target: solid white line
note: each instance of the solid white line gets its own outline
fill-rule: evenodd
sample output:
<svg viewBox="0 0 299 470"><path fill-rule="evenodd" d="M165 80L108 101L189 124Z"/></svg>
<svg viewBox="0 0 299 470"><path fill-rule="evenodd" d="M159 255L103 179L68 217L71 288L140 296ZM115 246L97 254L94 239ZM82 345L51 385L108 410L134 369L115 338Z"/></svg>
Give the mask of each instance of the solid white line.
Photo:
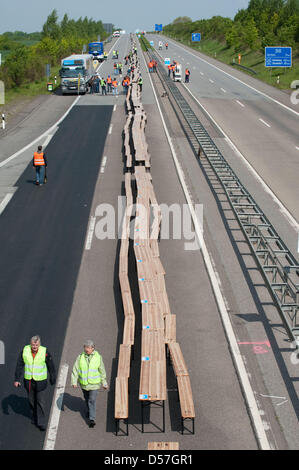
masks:
<svg viewBox="0 0 299 470"><path fill-rule="evenodd" d="M287 110L298 116L299 116L299 112L296 111L284 104L273 98L265 93L262 92L250 85L235 77L227 72L224 71L218 67L210 63L206 60L196 55L190 51L184 48L178 44L176 43L172 43L174 44L178 47L179 47L199 60L203 61L205 63L221 72L230 77L249 88L263 96L281 106Z"/></svg>
<svg viewBox="0 0 299 470"><path fill-rule="evenodd" d="M90 220L90 223L87 236L85 248L86 250L90 250L91 248L91 246L94 232L96 219L93 215Z"/></svg>
<svg viewBox="0 0 299 470"><path fill-rule="evenodd" d="M111 124L109 130L109 135L111 135L113 127L113 124Z"/></svg>
<svg viewBox="0 0 299 470"><path fill-rule="evenodd" d="M193 206L191 198L184 179L184 174L176 155L175 150L164 119L161 109L152 81L151 77L149 77L166 136L170 147L176 168L191 214L199 244L202 250L202 254L214 293L230 348L232 356L241 384L255 431L260 448L264 450L270 450L271 448L267 438L255 398L245 367L242 357L231 323L230 319L213 267L211 259L202 234L202 230Z"/></svg>
<svg viewBox="0 0 299 470"><path fill-rule="evenodd" d="M13 197L13 193L8 193L4 198L0 204L0 216L12 198Z"/></svg>
<svg viewBox="0 0 299 470"><path fill-rule="evenodd" d="M220 88L222 92L223 91L225 94L226 92L226 90L222 88Z"/></svg>
<svg viewBox="0 0 299 470"><path fill-rule="evenodd" d="M54 399L52 405L51 415L48 427L47 435L45 441L43 450L54 450L58 429L60 414L62 407L64 390L65 390L66 381L69 367L68 364L63 364L61 367L59 378L56 388Z"/></svg>
<svg viewBox="0 0 299 470"><path fill-rule="evenodd" d="M207 110L200 102L194 94L190 90L190 89L183 84L187 90L193 98L205 112L209 117L215 125L224 136L227 142L235 152L244 162L247 167L252 173L256 180L261 184L263 188L271 197L274 202L278 205L280 210L283 215L288 221L291 226L295 229L298 234L299 232L299 224L297 221L283 204L273 192L271 189L257 172L251 165L245 157L227 135L221 127L215 120Z"/></svg>
<svg viewBox="0 0 299 470"><path fill-rule="evenodd" d="M245 105L238 100L235 101L242 107L245 108Z"/></svg>
<svg viewBox="0 0 299 470"><path fill-rule="evenodd" d="M259 120L260 121L269 128L271 128L271 125L270 125L262 119L260 117Z"/></svg>
<svg viewBox="0 0 299 470"><path fill-rule="evenodd" d="M117 105L115 104L113 108L113 113L116 109Z"/></svg>

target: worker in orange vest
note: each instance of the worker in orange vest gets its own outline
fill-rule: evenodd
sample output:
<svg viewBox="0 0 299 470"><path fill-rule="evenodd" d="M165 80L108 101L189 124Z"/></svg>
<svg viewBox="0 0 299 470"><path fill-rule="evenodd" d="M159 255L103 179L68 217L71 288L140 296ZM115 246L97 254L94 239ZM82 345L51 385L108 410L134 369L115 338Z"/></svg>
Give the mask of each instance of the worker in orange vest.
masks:
<svg viewBox="0 0 299 470"><path fill-rule="evenodd" d="M127 94L128 93L128 89L130 84L130 80L128 76L127 76L123 79L122 83L124 94Z"/></svg>
<svg viewBox="0 0 299 470"><path fill-rule="evenodd" d="M148 64L149 71L150 73L153 72L153 63L151 60Z"/></svg>
<svg viewBox="0 0 299 470"><path fill-rule="evenodd" d="M189 83L190 73L189 69L187 67L185 70L185 83Z"/></svg>
<svg viewBox="0 0 299 470"><path fill-rule="evenodd" d="M171 72L172 68L171 64L169 64L168 67L168 77L170 77Z"/></svg>
<svg viewBox="0 0 299 470"><path fill-rule="evenodd" d="M38 151L34 152L33 159L33 167L35 167L36 173L36 185L42 185L45 181L45 169L47 166L47 160L45 154L42 150L42 145L38 146Z"/></svg>
<svg viewBox="0 0 299 470"><path fill-rule="evenodd" d="M166 50L168 50L168 43L165 44Z"/></svg>
<svg viewBox="0 0 299 470"><path fill-rule="evenodd" d="M112 93L112 79L110 75L109 74L106 81L108 88L107 92L108 90L108 94L109 92Z"/></svg>
<svg viewBox="0 0 299 470"><path fill-rule="evenodd" d="M112 91L113 95L118 95L118 91L117 86L118 88L118 83L116 79L116 77L112 82Z"/></svg>

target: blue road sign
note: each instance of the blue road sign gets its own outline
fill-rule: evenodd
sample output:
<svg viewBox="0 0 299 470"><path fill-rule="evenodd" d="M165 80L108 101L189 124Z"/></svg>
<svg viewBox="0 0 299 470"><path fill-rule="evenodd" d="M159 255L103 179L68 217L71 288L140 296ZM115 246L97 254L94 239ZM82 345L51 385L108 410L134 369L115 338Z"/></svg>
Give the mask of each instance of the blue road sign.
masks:
<svg viewBox="0 0 299 470"><path fill-rule="evenodd" d="M192 33L192 40L193 42L197 42L201 41L201 33Z"/></svg>
<svg viewBox="0 0 299 470"><path fill-rule="evenodd" d="M162 31L163 29L163 25L161 24L155 24L155 31Z"/></svg>
<svg viewBox="0 0 299 470"><path fill-rule="evenodd" d="M268 67L292 67L292 48L290 47L265 47L265 66Z"/></svg>

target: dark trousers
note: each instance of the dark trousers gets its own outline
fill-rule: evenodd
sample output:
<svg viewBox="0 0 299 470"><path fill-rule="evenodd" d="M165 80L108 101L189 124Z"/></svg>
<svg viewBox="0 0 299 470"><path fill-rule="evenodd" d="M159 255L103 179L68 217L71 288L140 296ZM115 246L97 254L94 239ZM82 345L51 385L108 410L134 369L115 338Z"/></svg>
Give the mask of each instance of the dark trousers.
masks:
<svg viewBox="0 0 299 470"><path fill-rule="evenodd" d="M32 414L32 418L37 426L44 426L46 425L44 408L44 402L45 390L41 391L37 391L37 387L35 382L31 380L29 391L27 391L28 395L29 404L31 409Z"/></svg>

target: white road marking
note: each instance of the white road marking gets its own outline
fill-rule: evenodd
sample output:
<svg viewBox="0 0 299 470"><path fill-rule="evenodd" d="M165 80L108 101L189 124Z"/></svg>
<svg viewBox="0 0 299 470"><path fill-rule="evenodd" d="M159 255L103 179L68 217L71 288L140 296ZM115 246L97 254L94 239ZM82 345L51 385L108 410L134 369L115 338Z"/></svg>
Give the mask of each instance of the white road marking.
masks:
<svg viewBox="0 0 299 470"><path fill-rule="evenodd" d="M266 395L261 394L259 395L265 398L268 398L281 399L285 400L287 398L285 397L276 396Z"/></svg>
<svg viewBox="0 0 299 470"><path fill-rule="evenodd" d="M53 133L52 135L48 135L44 143L42 145L44 149L47 145L48 145L51 140L53 136Z"/></svg>
<svg viewBox="0 0 299 470"><path fill-rule="evenodd" d="M269 128L271 128L271 125L270 125L262 119L260 117L259 120L260 121Z"/></svg>
<svg viewBox="0 0 299 470"><path fill-rule="evenodd" d="M239 150L236 146L207 110L200 102L194 94L190 90L188 87L185 87L190 94L193 98L205 112L211 120L219 130L224 136L227 142L235 152L244 162L257 181L261 184L263 188L271 197L274 202L278 205L280 210L282 214L287 220L290 225L299 233L299 224L297 221L283 204L276 196L271 189L257 172L251 165L245 157Z"/></svg>
<svg viewBox="0 0 299 470"><path fill-rule="evenodd" d="M165 122L161 109L152 81L151 77L149 77L156 102L171 151L176 168L188 205L193 221L198 241L202 251L202 254L210 280L226 334L235 367L239 377L241 386L243 390L245 398L255 431L256 437L260 448L264 450L269 450L271 449L259 411L253 390L250 383L238 344L232 326L228 311L227 311L224 299L214 271L211 259L204 240L201 227L192 203L191 197L187 188L183 172L175 152L174 146Z"/></svg>
<svg viewBox="0 0 299 470"><path fill-rule="evenodd" d="M13 197L13 193L8 193L4 198L0 204L0 216L1 214L4 210L12 198Z"/></svg>
<svg viewBox="0 0 299 470"><path fill-rule="evenodd" d="M116 109L117 105L115 104L113 108L113 113Z"/></svg>
<svg viewBox="0 0 299 470"><path fill-rule="evenodd" d="M241 107L245 108L245 105L241 102L237 100L236 101Z"/></svg>
<svg viewBox="0 0 299 470"><path fill-rule="evenodd" d="M100 171L102 173L104 173L107 160L107 157L105 156L104 155Z"/></svg>
<svg viewBox="0 0 299 470"><path fill-rule="evenodd" d="M111 135L113 127L113 124L111 124L109 130L109 135Z"/></svg>
<svg viewBox="0 0 299 470"><path fill-rule="evenodd" d="M43 450L54 450L58 429L60 414L62 408L63 398L66 382L69 367L68 364L63 364L61 367L59 378L56 388L54 399L52 405L51 414L44 446Z"/></svg>
<svg viewBox="0 0 299 470"><path fill-rule="evenodd" d="M202 72L199 73L203 76L204 76L204 73Z"/></svg>
<svg viewBox="0 0 299 470"><path fill-rule="evenodd" d="M90 251L91 247L93 236L94 231L95 227L96 217L92 216L90 220L90 222L87 236L86 240L85 249Z"/></svg>
<svg viewBox="0 0 299 470"><path fill-rule="evenodd" d="M226 90L224 88L220 88L222 92L223 91L225 94L226 92Z"/></svg>
<svg viewBox="0 0 299 470"><path fill-rule="evenodd" d="M176 43L172 43L178 47L179 47L199 60L200 60L205 63L221 72L240 83L254 91L270 100L281 106L287 110L298 116L299 116L299 112L296 111L288 106L273 98L265 93L262 92L232 75L227 72L224 71L218 67L212 64L184 48L178 44Z"/></svg>
<svg viewBox="0 0 299 470"><path fill-rule="evenodd" d="M281 405L288 402L288 400L285 400L281 402L276 405L276 406L280 406Z"/></svg>
<svg viewBox="0 0 299 470"><path fill-rule="evenodd" d="M213 83L215 82L211 79L208 80L212 83Z"/></svg>

